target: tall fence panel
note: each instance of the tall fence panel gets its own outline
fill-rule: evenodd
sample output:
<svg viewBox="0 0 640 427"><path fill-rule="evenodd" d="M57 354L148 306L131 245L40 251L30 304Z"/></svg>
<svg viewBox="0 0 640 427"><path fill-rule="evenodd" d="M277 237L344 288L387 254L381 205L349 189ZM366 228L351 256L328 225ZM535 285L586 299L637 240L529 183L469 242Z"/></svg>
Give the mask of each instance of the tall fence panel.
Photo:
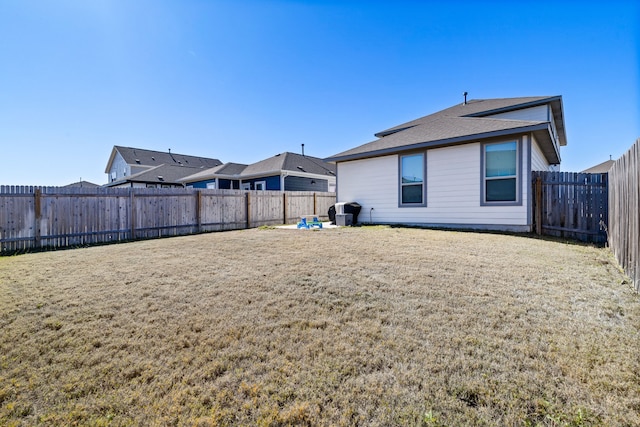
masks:
<svg viewBox="0 0 640 427"><path fill-rule="evenodd" d="M200 223L201 231L217 231L239 229L246 227L246 192L241 190L208 190L199 190L201 199L200 203L201 209Z"/></svg>
<svg viewBox="0 0 640 427"><path fill-rule="evenodd" d="M607 242L606 226L608 222L608 193L607 174L596 174L561 172L536 171L532 172L534 201L533 206L533 214L535 230L539 234L576 239L582 241L603 244Z"/></svg>
<svg viewBox="0 0 640 427"><path fill-rule="evenodd" d="M609 200L609 245L618 261L625 271L633 280L636 291L640 291L640 152L640 138L627 152L615 162L609 172L609 183L610 187Z"/></svg>
<svg viewBox="0 0 640 427"><path fill-rule="evenodd" d="M322 219L328 219L328 212L330 207L336 203L336 198L335 193L315 193L315 213L319 214Z"/></svg>
<svg viewBox="0 0 640 427"><path fill-rule="evenodd" d="M283 198L283 193L278 191L246 191L249 214L248 223L247 227L255 227L267 225L272 225L283 224L284 213Z"/></svg>
<svg viewBox="0 0 640 427"><path fill-rule="evenodd" d="M329 206L335 202L335 193L290 192L194 189L94 188L70 188L15 186L0 186L0 254L40 248L56 248L190 234L200 232L237 229L296 222L302 215L315 214L326 220Z"/></svg>
<svg viewBox="0 0 640 427"><path fill-rule="evenodd" d="M305 215L317 214L321 214L323 211L316 211L313 193L302 192L304 193L288 193L287 198L287 223L293 222L301 217Z"/></svg>

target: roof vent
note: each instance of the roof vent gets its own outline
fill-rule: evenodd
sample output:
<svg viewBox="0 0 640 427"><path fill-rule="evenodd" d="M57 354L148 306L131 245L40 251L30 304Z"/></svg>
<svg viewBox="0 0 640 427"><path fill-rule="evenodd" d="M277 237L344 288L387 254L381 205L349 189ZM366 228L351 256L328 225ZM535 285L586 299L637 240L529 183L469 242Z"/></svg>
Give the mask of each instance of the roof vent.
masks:
<svg viewBox="0 0 640 427"><path fill-rule="evenodd" d="M138 165L139 164L141 163L139 159L135 159L135 161Z"/></svg>
<svg viewBox="0 0 640 427"><path fill-rule="evenodd" d="M164 180L163 176L158 176L158 178L157 176L158 180L163 181L164 181Z"/></svg>
<svg viewBox="0 0 640 427"><path fill-rule="evenodd" d="M153 161L155 161L155 157L151 156L153 157L151 157Z"/></svg>
<svg viewBox="0 0 640 427"><path fill-rule="evenodd" d="M297 166L298 169L304 172L305 172L304 168L300 166Z"/></svg>
<svg viewBox="0 0 640 427"><path fill-rule="evenodd" d="M465 91L463 94L464 100L463 105L467 105L467 98L468 92Z"/></svg>

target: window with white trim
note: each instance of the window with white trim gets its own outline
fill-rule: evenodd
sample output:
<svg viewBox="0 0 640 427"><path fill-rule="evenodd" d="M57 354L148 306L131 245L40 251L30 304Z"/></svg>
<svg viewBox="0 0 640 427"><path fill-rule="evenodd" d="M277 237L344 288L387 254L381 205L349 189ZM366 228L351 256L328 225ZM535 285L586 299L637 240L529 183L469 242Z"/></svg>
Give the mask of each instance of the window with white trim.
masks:
<svg viewBox="0 0 640 427"><path fill-rule="evenodd" d="M485 144L483 147L483 156L484 160L483 171L483 183L484 203L489 204L495 203L499 204L504 203L514 203L518 202L518 174L519 170L518 161L518 141L505 142Z"/></svg>
<svg viewBox="0 0 640 427"><path fill-rule="evenodd" d="M401 206L426 206L426 200L424 180L425 174L425 153L417 153L408 155L400 156L400 199L399 201Z"/></svg>

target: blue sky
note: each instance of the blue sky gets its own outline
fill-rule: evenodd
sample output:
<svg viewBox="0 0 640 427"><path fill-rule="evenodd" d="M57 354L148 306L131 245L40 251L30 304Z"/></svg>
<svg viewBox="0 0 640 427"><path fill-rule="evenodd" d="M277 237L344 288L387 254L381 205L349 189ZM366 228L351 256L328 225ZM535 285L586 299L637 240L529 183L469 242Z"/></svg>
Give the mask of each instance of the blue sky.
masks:
<svg viewBox="0 0 640 427"><path fill-rule="evenodd" d="M1 0L0 9L0 185L63 185L82 179L101 184L108 182L104 170L113 144L217 158L225 162L251 163L285 151L300 152L300 144L305 143L305 153L324 158L375 139L373 133L462 102L462 92L469 91L469 99L549 95L563 95L568 144L562 151L562 170L578 171L624 153L640 135L639 57L640 45L640 1L517 1L317 0L153 0Z"/></svg>

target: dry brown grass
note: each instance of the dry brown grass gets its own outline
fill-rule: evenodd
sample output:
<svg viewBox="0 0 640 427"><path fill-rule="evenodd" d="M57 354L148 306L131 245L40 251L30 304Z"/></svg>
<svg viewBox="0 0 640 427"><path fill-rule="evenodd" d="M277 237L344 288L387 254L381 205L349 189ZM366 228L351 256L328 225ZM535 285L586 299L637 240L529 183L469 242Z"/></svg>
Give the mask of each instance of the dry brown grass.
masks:
<svg viewBox="0 0 640 427"><path fill-rule="evenodd" d="M257 229L0 258L0 424L5 425L373 425L640 425L640 297L631 290L606 249L512 236L380 227L361 227L317 231Z"/></svg>

